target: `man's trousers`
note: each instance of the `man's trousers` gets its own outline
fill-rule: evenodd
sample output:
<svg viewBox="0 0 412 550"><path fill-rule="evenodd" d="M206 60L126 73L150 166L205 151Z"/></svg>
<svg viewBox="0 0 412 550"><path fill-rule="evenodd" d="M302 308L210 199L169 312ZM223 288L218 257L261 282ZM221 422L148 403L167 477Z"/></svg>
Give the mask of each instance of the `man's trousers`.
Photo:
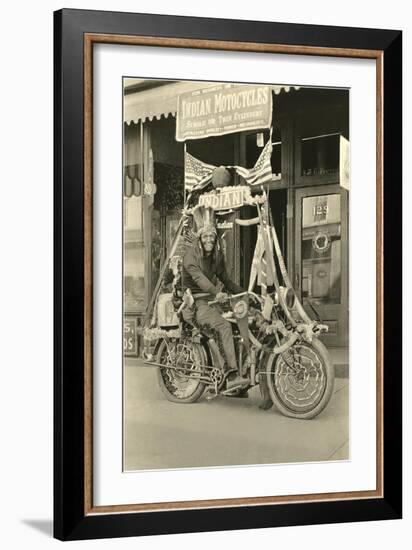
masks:
<svg viewBox="0 0 412 550"><path fill-rule="evenodd" d="M201 329L203 328L206 333L211 333L216 339L220 352L224 354L228 369L237 369L237 364L232 331L231 323L223 318L221 314L221 311L218 305L209 306L206 300L198 299L196 302L196 320Z"/></svg>

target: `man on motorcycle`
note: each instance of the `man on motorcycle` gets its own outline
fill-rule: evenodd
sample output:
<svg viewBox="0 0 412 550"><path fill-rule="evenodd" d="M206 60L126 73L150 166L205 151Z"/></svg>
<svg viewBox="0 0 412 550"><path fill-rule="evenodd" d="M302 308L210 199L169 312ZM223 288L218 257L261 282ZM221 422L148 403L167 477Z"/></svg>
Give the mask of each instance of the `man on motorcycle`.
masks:
<svg viewBox="0 0 412 550"><path fill-rule="evenodd" d="M226 369L235 371L228 377L227 388L247 386L251 381L237 374L237 364L231 324L222 317L219 305L209 305L207 301L216 300L222 303L227 299L227 293L219 291L216 285L219 279L226 290L234 294L243 292L243 289L230 279L227 273L224 258L219 246L216 227L213 223L206 223L197 233L198 237L186 252L183 259L182 279L184 288L189 288L195 301L195 317L198 325L214 333L221 353L226 361Z"/></svg>

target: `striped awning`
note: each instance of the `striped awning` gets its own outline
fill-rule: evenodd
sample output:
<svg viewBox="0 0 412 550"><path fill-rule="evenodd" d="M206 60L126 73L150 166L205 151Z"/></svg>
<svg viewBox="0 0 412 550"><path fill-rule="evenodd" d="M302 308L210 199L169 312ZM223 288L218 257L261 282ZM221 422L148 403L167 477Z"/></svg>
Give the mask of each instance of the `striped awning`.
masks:
<svg viewBox="0 0 412 550"><path fill-rule="evenodd" d="M177 108L178 96L182 93L216 86L216 83L205 83L202 85L197 82L176 82L170 84L135 92L135 93L126 94L124 98L124 121L129 124L147 120L160 119L161 117L176 116ZM271 87L275 95L292 90L298 90L299 86L290 86L272 85Z"/></svg>

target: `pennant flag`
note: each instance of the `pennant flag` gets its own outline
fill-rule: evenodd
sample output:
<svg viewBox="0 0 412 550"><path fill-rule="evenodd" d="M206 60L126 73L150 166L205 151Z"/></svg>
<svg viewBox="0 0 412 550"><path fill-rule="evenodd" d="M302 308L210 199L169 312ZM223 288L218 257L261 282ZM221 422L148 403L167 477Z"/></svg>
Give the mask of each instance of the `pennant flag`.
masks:
<svg viewBox="0 0 412 550"><path fill-rule="evenodd" d="M185 155L185 187L187 191L201 190L211 181L213 172L215 170L216 166L204 163L186 152Z"/></svg>
<svg viewBox="0 0 412 550"><path fill-rule="evenodd" d="M271 138L270 138L252 169L248 169L238 166L235 167L237 173L243 177L250 186L258 186L271 181L272 177L271 159L272 147Z"/></svg>
<svg viewBox="0 0 412 550"><path fill-rule="evenodd" d="M255 247L254 256L252 262L250 277L249 287L249 291L253 291L254 286L257 279L257 283L260 287L262 278L262 269L261 271L262 264L262 260L264 253L264 246L260 228L259 227L258 235ZM267 288L266 282L266 278L264 275L264 288Z"/></svg>
<svg viewBox="0 0 412 550"><path fill-rule="evenodd" d="M259 227L258 233L252 265L249 281L249 291L253 291L254 285L256 284L261 287L261 292L264 297L267 293L267 287L273 285L272 276L268 273L267 256L265 248L264 241L262 234L262 229Z"/></svg>

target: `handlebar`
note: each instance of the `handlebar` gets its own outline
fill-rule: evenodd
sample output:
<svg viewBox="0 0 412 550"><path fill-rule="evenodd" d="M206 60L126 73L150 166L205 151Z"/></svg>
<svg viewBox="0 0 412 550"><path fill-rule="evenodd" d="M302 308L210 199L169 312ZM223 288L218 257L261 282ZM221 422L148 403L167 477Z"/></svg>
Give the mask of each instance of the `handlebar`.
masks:
<svg viewBox="0 0 412 550"><path fill-rule="evenodd" d="M233 299L239 298L246 295L250 295L257 299L258 301L262 301L262 298L258 295L253 292L249 291L245 291L237 294L227 295L227 299L223 301L229 301ZM208 305L215 305L221 303L223 303L218 300L208 301Z"/></svg>

